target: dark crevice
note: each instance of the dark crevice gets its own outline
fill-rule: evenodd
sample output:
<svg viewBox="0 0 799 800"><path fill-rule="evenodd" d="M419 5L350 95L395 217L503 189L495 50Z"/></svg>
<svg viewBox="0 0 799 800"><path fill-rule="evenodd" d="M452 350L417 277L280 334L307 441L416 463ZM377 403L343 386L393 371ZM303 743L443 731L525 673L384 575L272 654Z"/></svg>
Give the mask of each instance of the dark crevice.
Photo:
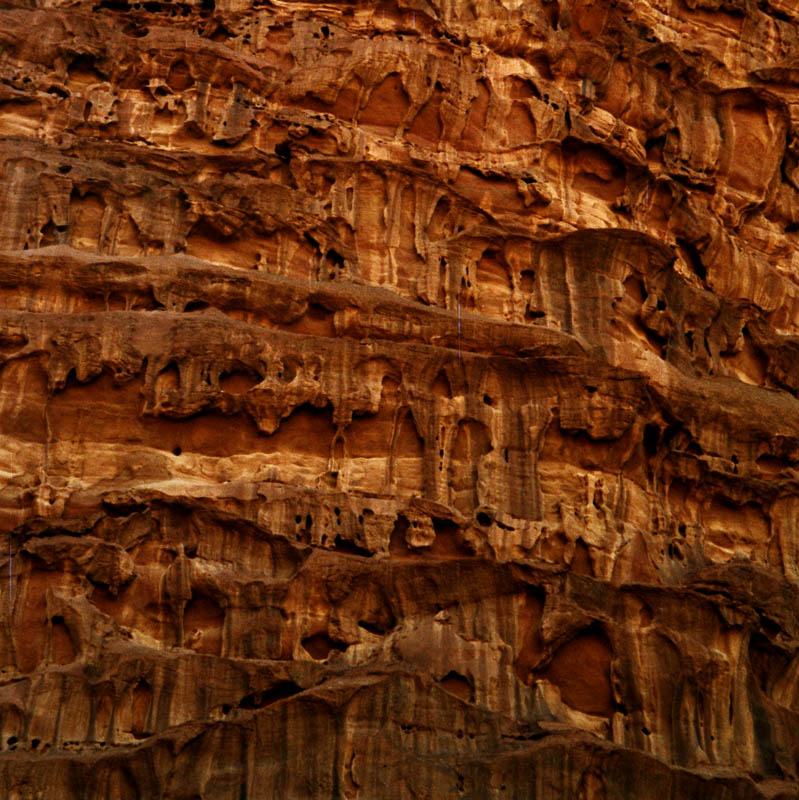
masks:
<svg viewBox="0 0 799 800"><path fill-rule="evenodd" d="M697 276L704 282L707 277L707 270L703 262L696 246L684 239L677 238L677 244L684 252L687 257L688 264Z"/></svg>
<svg viewBox="0 0 799 800"><path fill-rule="evenodd" d="M657 454L660 437L660 427L653 424L647 424L644 429L643 440L646 453L651 457Z"/></svg>
<svg viewBox="0 0 799 800"><path fill-rule="evenodd" d="M304 638L301 643L303 647L310 656L316 660L323 660L327 658L332 651L341 652L345 651L348 647L348 643L332 639L327 633L318 633L311 636Z"/></svg>
<svg viewBox="0 0 799 800"><path fill-rule="evenodd" d="M343 538L340 534L335 537L334 543L335 549L343 553L369 558L374 555L371 551L359 546L353 542Z"/></svg>
<svg viewBox="0 0 799 800"><path fill-rule="evenodd" d="M92 8L94 11L103 10L126 12L130 10L127 0L102 0L102 2Z"/></svg>
<svg viewBox="0 0 799 800"><path fill-rule="evenodd" d="M345 263L344 257L334 249L329 249L326 256L332 263L338 267L343 267Z"/></svg>
<svg viewBox="0 0 799 800"><path fill-rule="evenodd" d="M292 681L280 681L268 689L251 693L242 698L239 702L238 707L247 710L255 710L260 709L290 697L302 691L302 688Z"/></svg>
<svg viewBox="0 0 799 800"><path fill-rule="evenodd" d="M137 503L133 502L127 503L112 503L106 500L102 500L107 516L114 517L126 517L134 513L141 512L147 510L148 505L144 503Z"/></svg>
<svg viewBox="0 0 799 800"><path fill-rule="evenodd" d="M357 625L370 633L381 636L385 635L388 632L381 626L364 620L360 620Z"/></svg>
<svg viewBox="0 0 799 800"><path fill-rule="evenodd" d="M274 151L278 158L284 163L288 164L291 160L292 157L290 144L287 142L281 142L275 146Z"/></svg>

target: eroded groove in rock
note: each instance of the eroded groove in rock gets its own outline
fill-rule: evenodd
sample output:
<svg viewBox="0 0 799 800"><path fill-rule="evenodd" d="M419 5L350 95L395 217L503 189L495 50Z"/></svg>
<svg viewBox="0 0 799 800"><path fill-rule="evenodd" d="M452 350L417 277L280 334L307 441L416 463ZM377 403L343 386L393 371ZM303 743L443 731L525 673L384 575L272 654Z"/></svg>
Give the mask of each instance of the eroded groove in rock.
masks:
<svg viewBox="0 0 799 800"><path fill-rule="evenodd" d="M232 0L139 3L132 0L7 0L0 4L0 598L0 796L12 798L481 798L799 798L799 351L799 13L789 0L537 0L519 5L494 2L317 4Z"/></svg>

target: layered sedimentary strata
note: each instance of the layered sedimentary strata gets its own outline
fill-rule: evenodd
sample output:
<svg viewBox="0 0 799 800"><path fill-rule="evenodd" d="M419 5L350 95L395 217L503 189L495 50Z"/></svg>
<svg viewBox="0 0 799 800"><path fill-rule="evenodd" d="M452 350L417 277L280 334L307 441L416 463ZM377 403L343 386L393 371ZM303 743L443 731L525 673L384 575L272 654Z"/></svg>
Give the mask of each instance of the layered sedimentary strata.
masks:
<svg viewBox="0 0 799 800"><path fill-rule="evenodd" d="M4 0L0 5L0 701L0 796L11 798L575 798L788 798L799 796L799 13L791 0L469 0L323 4L253 1Z"/></svg>

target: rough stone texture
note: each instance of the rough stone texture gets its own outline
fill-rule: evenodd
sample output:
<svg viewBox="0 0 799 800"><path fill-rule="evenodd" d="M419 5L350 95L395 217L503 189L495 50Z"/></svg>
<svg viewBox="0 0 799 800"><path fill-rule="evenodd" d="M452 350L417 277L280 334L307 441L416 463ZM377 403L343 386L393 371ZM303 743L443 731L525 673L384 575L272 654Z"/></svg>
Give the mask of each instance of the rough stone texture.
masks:
<svg viewBox="0 0 799 800"><path fill-rule="evenodd" d="M0 795L5 798L165 799L320 798L574 798L578 800L799 797L799 11L794 0L417 0L360 2L1 0L0 5L0 565Z"/></svg>

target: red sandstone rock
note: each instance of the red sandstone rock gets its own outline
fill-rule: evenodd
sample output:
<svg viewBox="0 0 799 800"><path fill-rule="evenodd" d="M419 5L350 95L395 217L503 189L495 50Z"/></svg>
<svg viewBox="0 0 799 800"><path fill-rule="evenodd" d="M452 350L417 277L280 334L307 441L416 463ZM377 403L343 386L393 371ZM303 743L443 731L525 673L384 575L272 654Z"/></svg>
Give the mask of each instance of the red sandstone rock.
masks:
<svg viewBox="0 0 799 800"><path fill-rule="evenodd" d="M501 798L765 799L799 797L799 137L799 10L788 0L560 0L349 5L223 0L173 2L6 0L0 3L0 391L0 796L11 798Z"/></svg>

